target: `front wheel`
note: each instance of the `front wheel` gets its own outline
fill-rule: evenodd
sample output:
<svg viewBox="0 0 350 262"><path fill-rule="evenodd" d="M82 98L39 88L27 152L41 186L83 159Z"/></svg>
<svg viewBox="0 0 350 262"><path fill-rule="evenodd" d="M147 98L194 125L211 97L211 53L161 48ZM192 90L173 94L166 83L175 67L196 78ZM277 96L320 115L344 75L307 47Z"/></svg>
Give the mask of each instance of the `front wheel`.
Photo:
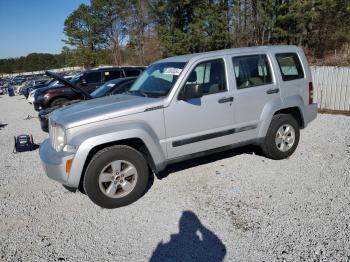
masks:
<svg viewBox="0 0 350 262"><path fill-rule="evenodd" d="M64 105L69 102L69 100L65 98L58 98L56 99L50 104L50 108L53 107L59 108L63 106Z"/></svg>
<svg viewBox="0 0 350 262"><path fill-rule="evenodd" d="M146 161L140 152L128 146L120 145L109 147L98 152L92 159L87 168L83 182L84 189L89 198L96 204L104 208L115 208L127 205L132 203L142 196L148 186L149 172Z"/></svg>
<svg viewBox="0 0 350 262"><path fill-rule="evenodd" d="M296 149L299 142L300 134L300 127L295 118L290 115L285 114L274 115L264 141L261 147L263 151L266 156L272 159L278 160L287 158L293 154Z"/></svg>

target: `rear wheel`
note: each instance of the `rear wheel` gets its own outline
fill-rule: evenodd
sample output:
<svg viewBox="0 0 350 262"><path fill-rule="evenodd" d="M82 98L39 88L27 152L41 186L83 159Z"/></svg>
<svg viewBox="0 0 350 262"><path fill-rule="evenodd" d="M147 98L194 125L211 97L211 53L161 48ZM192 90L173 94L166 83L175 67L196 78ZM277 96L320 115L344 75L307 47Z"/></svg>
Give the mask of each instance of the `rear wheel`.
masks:
<svg viewBox="0 0 350 262"><path fill-rule="evenodd" d="M69 100L65 98L57 98L59 99L55 99L50 105L50 107L61 107L68 102L69 102Z"/></svg>
<svg viewBox="0 0 350 262"><path fill-rule="evenodd" d="M149 172L146 161L140 152L128 146L118 145L101 150L96 154L88 165L84 178L83 185L86 193L91 200L96 204L104 208L115 208L127 205L132 203L142 196L148 186Z"/></svg>
<svg viewBox="0 0 350 262"><path fill-rule="evenodd" d="M278 160L287 158L293 154L297 147L299 141L300 135L300 128L298 123L295 118L290 115L286 114L279 114L274 116L272 120L266 136L264 141L261 147L265 155L270 158Z"/></svg>

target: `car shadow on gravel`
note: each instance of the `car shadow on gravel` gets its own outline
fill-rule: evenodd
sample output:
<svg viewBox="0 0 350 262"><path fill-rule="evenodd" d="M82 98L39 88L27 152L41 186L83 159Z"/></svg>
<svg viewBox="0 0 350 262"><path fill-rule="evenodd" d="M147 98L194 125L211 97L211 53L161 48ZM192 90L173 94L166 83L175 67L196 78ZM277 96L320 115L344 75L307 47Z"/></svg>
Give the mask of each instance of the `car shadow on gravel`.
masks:
<svg viewBox="0 0 350 262"><path fill-rule="evenodd" d="M263 154L259 146L251 145L230 149L216 153L210 154L211 155L202 156L191 159L181 162L169 165L165 170L158 173L156 177L160 180L165 178L172 173L173 173L191 168L202 165L207 164L221 160L244 154L253 154L263 156Z"/></svg>
<svg viewBox="0 0 350 262"><path fill-rule="evenodd" d="M175 261L211 261L216 262L223 261L226 254L226 248L225 246L218 236L204 226L196 215L196 214L190 211L184 211L179 221L179 232L176 234L172 234L169 242L163 244L163 241L159 242L150 259L150 262Z"/></svg>

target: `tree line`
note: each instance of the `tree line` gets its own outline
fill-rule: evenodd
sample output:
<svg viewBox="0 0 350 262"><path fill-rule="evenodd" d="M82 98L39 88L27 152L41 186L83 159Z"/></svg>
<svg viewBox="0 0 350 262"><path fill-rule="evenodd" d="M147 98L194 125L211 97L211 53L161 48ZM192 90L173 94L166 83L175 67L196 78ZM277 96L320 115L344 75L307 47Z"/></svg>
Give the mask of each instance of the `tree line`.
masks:
<svg viewBox="0 0 350 262"><path fill-rule="evenodd" d="M138 65L146 65L162 57L215 50L226 48L247 46L281 44L293 44L303 47L311 63L334 64L350 64L350 0L147 0L91 0L89 5L82 4L67 17L64 23L64 32L67 37L64 41L66 45L60 54L49 60L66 65L83 65L87 67L92 67L101 64L108 64L121 65L127 64ZM2 70L0 59L0 72Z"/></svg>

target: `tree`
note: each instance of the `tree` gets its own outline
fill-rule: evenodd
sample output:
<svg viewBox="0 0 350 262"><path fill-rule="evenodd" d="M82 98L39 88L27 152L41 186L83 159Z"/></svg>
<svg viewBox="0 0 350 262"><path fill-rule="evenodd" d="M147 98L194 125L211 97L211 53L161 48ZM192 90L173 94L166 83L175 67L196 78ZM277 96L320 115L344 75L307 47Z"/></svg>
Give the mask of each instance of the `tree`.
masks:
<svg viewBox="0 0 350 262"><path fill-rule="evenodd" d="M164 56L206 51L225 48L230 46L229 34L228 29L229 28L228 13L221 10L227 10L229 5L228 1L173 1L161 0L154 2L154 9L156 20L158 33L163 50Z"/></svg>
<svg viewBox="0 0 350 262"><path fill-rule="evenodd" d="M68 39L63 41L70 46L76 47L76 50L79 54L78 58L80 58L80 64L89 67L96 65L96 54L99 48L103 47L103 41L101 38L101 32L102 28L100 19L96 15L91 7L82 3L79 7L68 16L64 23L64 33L67 35Z"/></svg>

